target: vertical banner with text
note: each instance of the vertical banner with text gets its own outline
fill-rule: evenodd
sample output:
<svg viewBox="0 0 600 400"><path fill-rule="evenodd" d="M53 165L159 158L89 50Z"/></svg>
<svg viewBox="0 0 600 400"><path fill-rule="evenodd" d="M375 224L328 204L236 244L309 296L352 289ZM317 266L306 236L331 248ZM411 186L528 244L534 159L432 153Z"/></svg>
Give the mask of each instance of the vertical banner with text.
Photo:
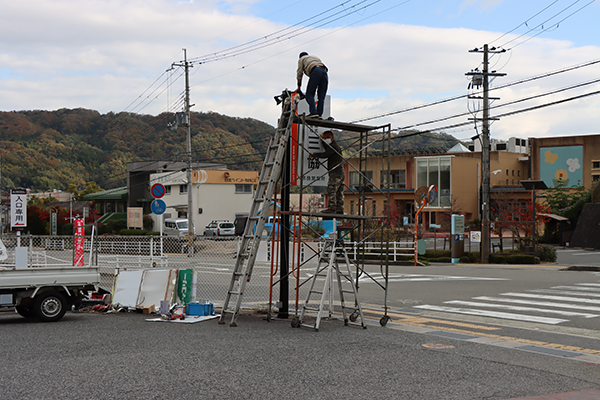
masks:
<svg viewBox="0 0 600 400"><path fill-rule="evenodd" d="M85 237L84 218L79 218L74 220L75 235L74 240L74 266L84 266L84 249Z"/></svg>
<svg viewBox="0 0 600 400"><path fill-rule="evenodd" d="M11 228L27 228L27 195L25 190L17 189L12 189L11 192Z"/></svg>

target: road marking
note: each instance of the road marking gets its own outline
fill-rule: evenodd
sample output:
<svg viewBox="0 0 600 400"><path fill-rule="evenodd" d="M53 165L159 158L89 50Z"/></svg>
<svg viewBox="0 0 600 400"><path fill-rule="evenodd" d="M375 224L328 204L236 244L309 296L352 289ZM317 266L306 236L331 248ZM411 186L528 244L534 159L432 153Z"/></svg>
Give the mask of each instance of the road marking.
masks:
<svg viewBox="0 0 600 400"><path fill-rule="evenodd" d="M572 291L562 291L550 289L532 289L534 290L529 290L530 292L539 293L544 293L560 295L584 295L590 297L600 297L600 294L589 293L585 293Z"/></svg>
<svg viewBox="0 0 600 400"><path fill-rule="evenodd" d="M473 297L474 300L495 301L505 302L519 304L533 305L553 307L566 308L581 310L594 311L600 312L600 307L580 305L565 303L543 302L527 300L515 299L503 298L484 296Z"/></svg>
<svg viewBox="0 0 600 400"><path fill-rule="evenodd" d="M556 314L566 316L577 316L585 318L594 318L599 316L596 314L585 313L569 311L553 310L529 307L515 306L506 305L500 304L495 304L474 302L466 301L454 300L452 301L445 301L444 304L450 304L468 306L474 307L495 308L506 310L517 311L523 311L543 313Z"/></svg>
<svg viewBox="0 0 600 400"><path fill-rule="evenodd" d="M600 350L590 349L553 343L513 337L494 334L486 332L476 332L463 329L448 327L443 327L444 331L459 333L500 340L510 342L521 343L529 345L533 345L588 354L600 356ZM412 315L408 315L390 312L386 315L402 319L396 324L422 327L432 329L432 327L422 323L423 320L428 320L448 323L452 321L435 320ZM368 310L372 313L383 316L385 313L375 310ZM513 348L518 349L519 347L510 346ZM472 339L468 341L476 341L476 339ZM394 324L391 328L394 329Z"/></svg>
<svg viewBox="0 0 600 400"><path fill-rule="evenodd" d="M490 281L511 280L504 278L492 278L480 277L458 276L437 275L415 274L408 274L392 273L388 275L388 282L409 282L432 281L456 281L460 280L467 281L472 281L476 280L483 281ZM381 276L374 278L367 276L363 276L359 278L359 282L367 283L376 280L379 282L384 282L385 278Z"/></svg>
<svg viewBox="0 0 600 400"><path fill-rule="evenodd" d="M436 319L434 318L394 313L388 313L389 316L401 318L405 321L410 321L414 325L431 328L431 325L424 325L427 323L434 323L446 325L456 326L474 329L494 331L492 330L500 330L503 328L488 326L480 325L455 321ZM373 313L379 315L384 315L384 313L380 311L376 310L363 309L363 312L368 312Z"/></svg>
<svg viewBox="0 0 600 400"><path fill-rule="evenodd" d="M551 287L551 289L558 289L577 290L586 292L590 291L591 292L600 292L600 287L590 287L572 286L553 286L555 287Z"/></svg>
<svg viewBox="0 0 600 400"><path fill-rule="evenodd" d="M587 286L591 286L600 287L600 283L580 283L576 285Z"/></svg>
<svg viewBox="0 0 600 400"><path fill-rule="evenodd" d="M546 295L542 295L523 293L517 293L509 292L507 293L502 293L501 296L508 296L521 297L541 299L549 300L566 301L586 303L592 304L596 304L600 305L600 300L595 300L583 298L569 297L556 296Z"/></svg>
<svg viewBox="0 0 600 400"><path fill-rule="evenodd" d="M430 305L419 305L412 308L423 309L433 311L438 311L462 314L496 318L532 322L550 324L554 325L565 322L569 320L563 319L534 316L520 314L489 311L470 309Z"/></svg>

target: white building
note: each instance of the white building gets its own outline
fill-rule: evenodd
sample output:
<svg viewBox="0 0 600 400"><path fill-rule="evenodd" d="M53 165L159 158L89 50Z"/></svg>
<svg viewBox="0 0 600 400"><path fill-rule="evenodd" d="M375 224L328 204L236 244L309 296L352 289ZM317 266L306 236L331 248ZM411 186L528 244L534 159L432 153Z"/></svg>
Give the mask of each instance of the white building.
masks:
<svg viewBox="0 0 600 400"><path fill-rule="evenodd" d="M258 171L206 170L193 170L192 177L192 201L193 207L192 214L196 235L203 235L204 227L214 220L226 220L234 222L237 217L247 216L251 207L255 185L258 183ZM167 208L162 218L188 218L188 189L186 172L180 171L176 172L165 172L150 174L150 184L160 183L165 186L165 195L161 198L166 204ZM151 213L157 231L160 224L160 217Z"/></svg>

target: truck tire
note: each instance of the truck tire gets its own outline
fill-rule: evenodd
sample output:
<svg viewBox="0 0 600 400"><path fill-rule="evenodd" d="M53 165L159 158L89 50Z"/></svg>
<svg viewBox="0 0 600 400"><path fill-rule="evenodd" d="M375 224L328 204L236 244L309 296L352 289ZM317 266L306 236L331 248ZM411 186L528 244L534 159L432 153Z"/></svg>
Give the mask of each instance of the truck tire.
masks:
<svg viewBox="0 0 600 400"><path fill-rule="evenodd" d="M68 307L67 302L62 294L54 290L49 290L41 293L34 298L33 309L37 318L43 322L52 322L60 320L64 315Z"/></svg>
<svg viewBox="0 0 600 400"><path fill-rule="evenodd" d="M28 306L22 305L20 305L15 307L16 310L18 314L26 318L31 318L35 317L35 314L30 305Z"/></svg>

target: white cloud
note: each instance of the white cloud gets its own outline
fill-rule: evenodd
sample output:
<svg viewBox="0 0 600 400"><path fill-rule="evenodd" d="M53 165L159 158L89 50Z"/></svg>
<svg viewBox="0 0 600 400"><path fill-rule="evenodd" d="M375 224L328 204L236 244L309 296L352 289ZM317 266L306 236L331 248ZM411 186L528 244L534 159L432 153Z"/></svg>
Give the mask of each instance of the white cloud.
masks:
<svg viewBox="0 0 600 400"><path fill-rule="evenodd" d="M216 1L120 0L91 0L84 3L70 0L43 1L23 0L19 2L0 0L0 67L0 110L83 108L119 112L137 99L157 99L146 107L129 111L157 114L168 109L167 92L171 102L183 93L183 79L173 80L168 91L164 85L152 92L144 92L172 63L182 61L184 47L190 59L214 53L229 47L271 34L286 26L239 12L253 5L255 1L230 1L224 10L223 3ZM297 56L301 50L320 56L330 69L330 90L333 116L338 120L350 121L414 107L425 103L466 93L468 81L465 73L480 65L483 56L467 51L498 37L502 33L462 28L435 28L397 24L387 22L353 27L320 29L257 51L220 61L194 65L190 75L192 103L195 111L213 111L234 116L255 118L275 125L279 111L272 97L286 88L294 88ZM600 99L596 96L501 119L491 126L492 137L500 138L594 133L600 114ZM492 82L495 86L600 58L600 46L576 47L569 41L536 38L502 55L491 57L491 68L508 74ZM501 90L492 95L501 97L497 104L511 101L596 78L600 67L594 66ZM467 112L467 100L463 99L420 110L396 114L370 122L376 125L390 123L395 127L404 127ZM496 110L491 114L499 114L600 89L596 85ZM464 6L495 7L499 1L463 1ZM426 129L467 121L467 115L456 119L420 127ZM471 125L448 132L460 138L470 137Z"/></svg>

